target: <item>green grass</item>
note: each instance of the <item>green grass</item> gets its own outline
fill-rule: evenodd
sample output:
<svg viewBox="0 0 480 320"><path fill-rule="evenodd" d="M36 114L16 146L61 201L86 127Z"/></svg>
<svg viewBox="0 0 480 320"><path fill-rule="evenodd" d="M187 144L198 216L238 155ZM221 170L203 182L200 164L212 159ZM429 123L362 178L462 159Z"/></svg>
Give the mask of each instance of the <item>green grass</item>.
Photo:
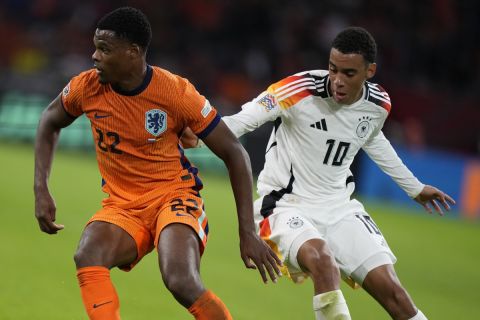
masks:
<svg viewBox="0 0 480 320"><path fill-rule="evenodd" d="M100 179L93 155L59 152L56 156L51 178L51 189L57 204L57 221L65 225L65 229L57 235L48 235L40 232L34 217L33 190L33 147L0 143L0 198L1 202L0 251L2 256L0 266L0 320L41 319L86 319L77 285L73 255L84 224L99 207L103 195L100 190ZM479 295L476 287L480 284L479 265L480 225L411 211L388 205L368 203L366 207L382 230L398 259L396 269L403 283L417 304L430 319L475 319L480 312ZM239 255L236 217L231 192L225 177L215 176L202 176L206 186L202 194L205 198L210 227L210 239L202 261L202 276L207 286L223 299L236 319L313 319L311 300L313 290L310 282L297 286L286 279L281 279L278 284L263 285L256 271L245 269ZM155 254L149 254L130 274L114 269L111 274L121 300L122 319L192 319L190 315L176 303L162 283ZM362 290L354 290L342 285L353 319L389 319L385 312Z"/></svg>

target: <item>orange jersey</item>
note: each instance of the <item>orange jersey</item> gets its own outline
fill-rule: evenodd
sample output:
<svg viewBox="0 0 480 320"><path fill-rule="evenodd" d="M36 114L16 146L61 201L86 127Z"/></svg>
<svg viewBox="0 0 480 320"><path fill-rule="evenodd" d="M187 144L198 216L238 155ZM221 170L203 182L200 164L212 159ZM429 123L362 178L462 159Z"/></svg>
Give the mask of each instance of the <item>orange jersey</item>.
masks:
<svg viewBox="0 0 480 320"><path fill-rule="evenodd" d="M148 205L160 195L182 188L192 188L199 190L203 187L197 175L197 169L190 164L179 144L179 138L184 128L189 127L201 138L207 136L220 121L220 117L205 97L199 94L192 84L185 79L160 68L148 66L146 76L141 86L131 92L120 92L114 90L110 84L101 84L95 70L86 71L73 78L62 92L62 103L67 113L75 117L85 114L89 118L96 147L97 160L102 179L103 191L110 195L103 202L104 206L113 205L124 208L142 208Z"/></svg>

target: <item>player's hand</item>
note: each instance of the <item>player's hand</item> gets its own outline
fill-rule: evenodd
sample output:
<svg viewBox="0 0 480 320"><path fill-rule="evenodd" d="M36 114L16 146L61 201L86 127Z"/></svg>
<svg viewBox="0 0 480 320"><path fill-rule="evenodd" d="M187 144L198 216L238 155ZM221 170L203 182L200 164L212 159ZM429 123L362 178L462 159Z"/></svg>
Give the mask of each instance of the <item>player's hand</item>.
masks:
<svg viewBox="0 0 480 320"><path fill-rule="evenodd" d="M448 211L450 210L450 205L455 205L455 200L448 195L435 187L427 185L426 184L422 191L414 200L421 204L427 212L431 213L433 212L431 206L432 206L438 214L442 215L444 214L442 208L439 203Z"/></svg>
<svg viewBox="0 0 480 320"><path fill-rule="evenodd" d="M192 148L196 148L198 146L199 140L199 139L193 132L189 127L186 127L183 132L180 138L180 141L184 149Z"/></svg>
<svg viewBox="0 0 480 320"><path fill-rule="evenodd" d="M264 283L269 282L266 274L267 271L273 282L277 282L277 276L281 278L281 272L279 268L282 264L281 260L277 256L273 250L255 233L240 234L240 248L242 260L243 260L246 267L252 269L258 269Z"/></svg>
<svg viewBox="0 0 480 320"><path fill-rule="evenodd" d="M44 192L37 191L35 195L35 216L39 224L40 229L44 232L50 234L56 234L60 229L61 231L65 226L55 223L56 215L56 206L54 200L48 191L42 191Z"/></svg>

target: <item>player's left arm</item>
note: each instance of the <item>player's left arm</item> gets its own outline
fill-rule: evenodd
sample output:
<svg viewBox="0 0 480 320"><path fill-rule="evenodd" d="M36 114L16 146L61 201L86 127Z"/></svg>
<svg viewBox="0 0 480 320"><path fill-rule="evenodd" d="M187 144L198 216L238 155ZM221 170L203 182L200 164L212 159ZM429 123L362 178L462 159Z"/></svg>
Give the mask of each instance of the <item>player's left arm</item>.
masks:
<svg viewBox="0 0 480 320"><path fill-rule="evenodd" d="M428 213L432 213L432 206L439 215L443 215L442 207L450 211L450 205L456 204L454 199L447 194L435 187L421 183L403 163L381 130L379 130L366 142L362 148L373 161L387 174L413 199L422 205Z"/></svg>
<svg viewBox="0 0 480 320"><path fill-rule="evenodd" d="M247 268L258 269L264 282L267 282L267 271L272 281L276 282L277 275L280 277L281 273L278 267L282 263L275 253L256 233L253 218L253 207L252 188L253 182L250 161L248 154L236 137L228 128L223 121L220 121L216 127L205 137L202 140L217 156L223 160L228 170L236 204L239 226L240 244L241 256Z"/></svg>
<svg viewBox="0 0 480 320"><path fill-rule="evenodd" d="M435 210L435 211L441 215L443 215L443 211L441 206L437 203L439 202L445 209L449 211L451 209L450 205L455 205L455 200L447 194L440 190L435 187L429 185L425 185L419 195L414 198L414 200L423 206L427 212L432 213L431 205Z"/></svg>

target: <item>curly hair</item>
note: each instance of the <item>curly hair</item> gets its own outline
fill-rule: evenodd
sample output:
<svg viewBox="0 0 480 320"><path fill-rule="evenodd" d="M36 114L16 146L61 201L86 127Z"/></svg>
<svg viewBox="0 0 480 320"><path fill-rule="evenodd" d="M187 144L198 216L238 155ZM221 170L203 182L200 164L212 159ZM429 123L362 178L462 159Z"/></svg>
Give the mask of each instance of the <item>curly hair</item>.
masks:
<svg viewBox="0 0 480 320"><path fill-rule="evenodd" d="M152 36L151 26L149 20L143 12L135 8L129 7L121 7L107 14L98 21L97 28L101 30L110 30L114 32L117 37L139 45L144 51L146 51L150 43Z"/></svg>
<svg viewBox="0 0 480 320"><path fill-rule="evenodd" d="M348 54L353 53L362 55L365 60L369 63L374 63L376 59L377 50L377 46L375 41L372 35L368 31L363 28L359 27L350 27L345 29L338 34L333 41L332 47L344 54Z"/></svg>

